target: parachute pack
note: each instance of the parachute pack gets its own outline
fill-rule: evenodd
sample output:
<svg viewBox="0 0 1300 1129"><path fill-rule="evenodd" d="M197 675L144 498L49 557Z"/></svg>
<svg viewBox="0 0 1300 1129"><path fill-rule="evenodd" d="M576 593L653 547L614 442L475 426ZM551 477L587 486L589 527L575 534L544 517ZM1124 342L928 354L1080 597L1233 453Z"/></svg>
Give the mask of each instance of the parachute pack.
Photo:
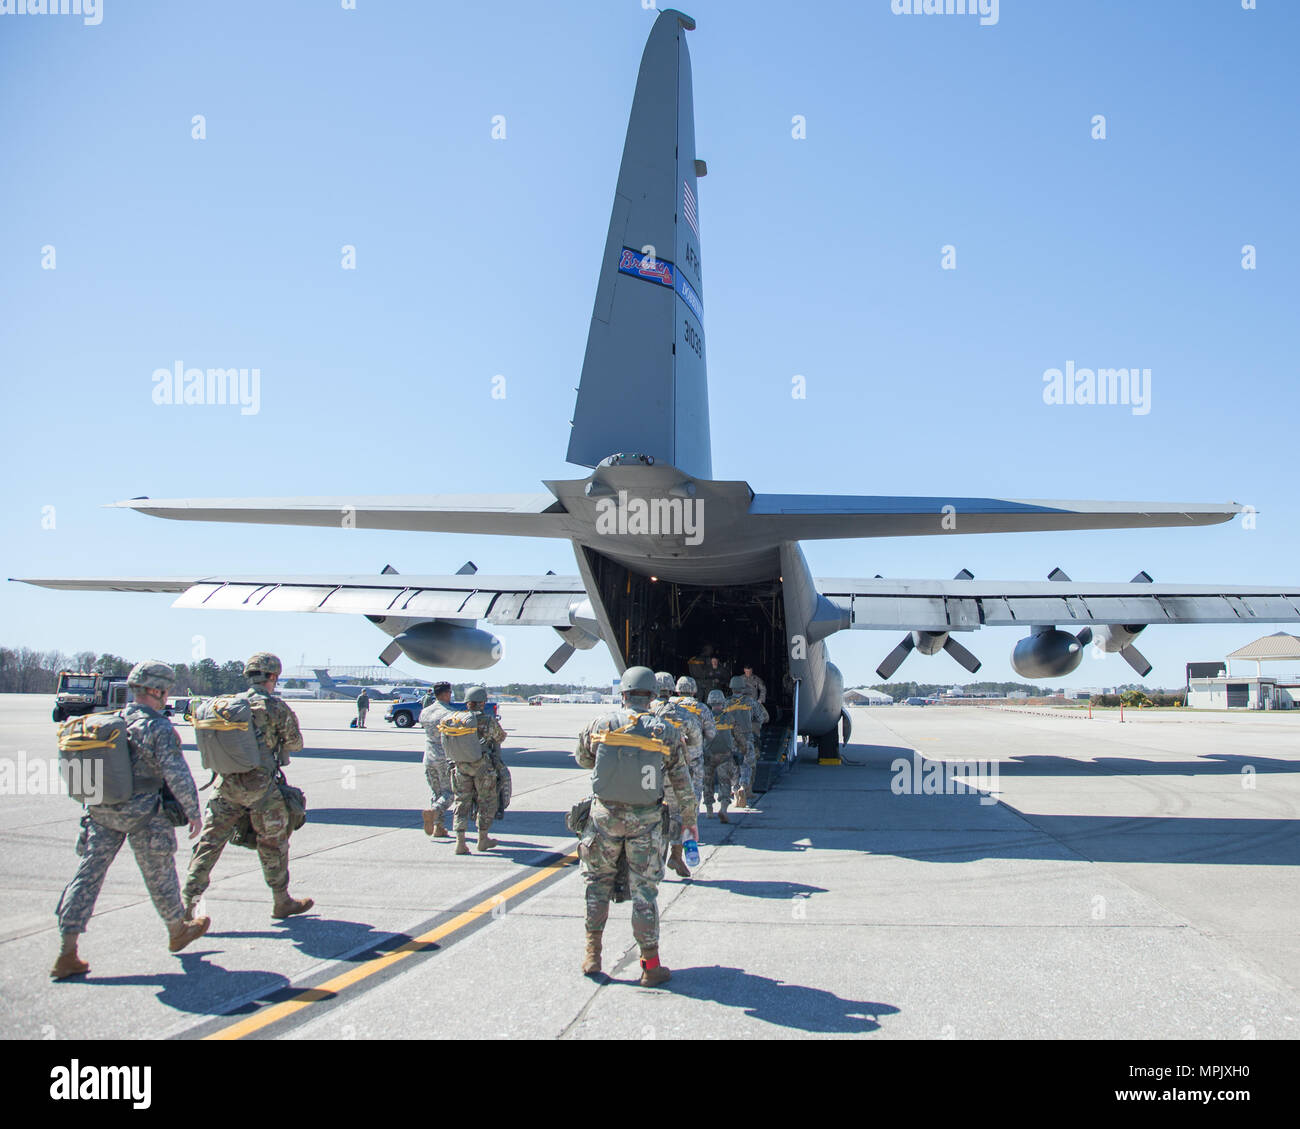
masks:
<svg viewBox="0 0 1300 1129"><path fill-rule="evenodd" d="M742 736L751 736L754 730L752 711L752 707L744 697L734 697L724 707L720 716L732 724L736 733Z"/></svg>
<svg viewBox="0 0 1300 1129"><path fill-rule="evenodd" d="M716 735L706 742L705 753L711 763L716 765L722 763L733 755L735 747L733 723L729 720L724 720L721 714L716 724Z"/></svg>
<svg viewBox="0 0 1300 1129"><path fill-rule="evenodd" d="M237 696L225 696L201 701L192 713L196 739L203 767L222 776L248 772L261 766L261 756L255 732L252 727L252 710L248 699Z"/></svg>
<svg viewBox="0 0 1300 1129"><path fill-rule="evenodd" d="M459 711L443 717L438 723L438 730L442 737L443 747L448 758L456 763L465 764L477 763L485 753L478 736L478 717L473 711Z"/></svg>
<svg viewBox="0 0 1300 1129"><path fill-rule="evenodd" d="M643 805L657 802L662 797L666 759L671 755L671 748L661 737L667 722L648 713L635 713L627 724L591 734L591 742L595 749L595 766L592 777L594 794L603 801Z"/></svg>
<svg viewBox="0 0 1300 1129"><path fill-rule="evenodd" d="M71 798L88 805L114 804L126 801L137 791L145 791L151 785L161 787L162 781L135 777L126 732L127 726L122 713L88 713L61 723L58 728L59 770Z"/></svg>

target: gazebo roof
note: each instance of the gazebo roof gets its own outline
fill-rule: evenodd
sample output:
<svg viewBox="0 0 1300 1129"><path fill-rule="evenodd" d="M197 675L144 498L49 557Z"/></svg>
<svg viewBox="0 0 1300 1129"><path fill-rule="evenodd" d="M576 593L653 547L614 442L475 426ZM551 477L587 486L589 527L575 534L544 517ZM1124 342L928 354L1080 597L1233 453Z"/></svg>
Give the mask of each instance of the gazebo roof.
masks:
<svg viewBox="0 0 1300 1129"><path fill-rule="evenodd" d="M1300 660L1300 638L1281 631L1259 639L1228 654L1226 658L1262 661L1291 660Z"/></svg>

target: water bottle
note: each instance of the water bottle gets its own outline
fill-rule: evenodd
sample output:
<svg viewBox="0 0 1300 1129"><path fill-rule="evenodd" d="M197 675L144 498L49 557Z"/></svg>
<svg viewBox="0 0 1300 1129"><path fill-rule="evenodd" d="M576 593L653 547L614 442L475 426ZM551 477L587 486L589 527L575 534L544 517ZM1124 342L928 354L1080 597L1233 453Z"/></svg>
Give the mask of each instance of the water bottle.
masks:
<svg viewBox="0 0 1300 1129"><path fill-rule="evenodd" d="M683 842L685 860L690 868L694 868L700 866L700 857L698 843L695 839L688 839Z"/></svg>

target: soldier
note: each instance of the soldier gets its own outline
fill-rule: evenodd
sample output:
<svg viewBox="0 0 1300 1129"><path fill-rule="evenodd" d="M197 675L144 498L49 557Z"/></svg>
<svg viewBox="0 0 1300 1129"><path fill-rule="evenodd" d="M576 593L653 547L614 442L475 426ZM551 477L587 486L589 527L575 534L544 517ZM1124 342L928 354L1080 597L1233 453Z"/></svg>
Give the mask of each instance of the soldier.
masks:
<svg viewBox="0 0 1300 1129"><path fill-rule="evenodd" d="M748 695L745 676L734 676L730 683L732 694L723 708L723 713L734 726L733 733L741 759L739 783L736 792L736 803L738 807L746 807L751 792L753 772L757 757L758 739L762 725L770 719L765 708Z"/></svg>
<svg viewBox="0 0 1300 1129"><path fill-rule="evenodd" d="M453 712L450 705L452 689L450 682L442 681L435 684L418 719L426 731L426 748L423 760L425 773L431 792L431 805L422 813L425 835L443 837L448 835L444 817L453 800L451 768L444 749L438 723Z"/></svg>
<svg viewBox="0 0 1300 1129"><path fill-rule="evenodd" d="M205 916L186 922L175 864L176 837L173 825L161 811L162 789L166 786L184 811L192 839L200 832L200 809L194 781L182 755L180 737L162 712L175 674L169 665L155 661L138 662L126 680L135 700L122 711L133 776L133 794L122 803L89 805L82 817L77 852L81 859L76 873L62 894L56 909L62 947L49 976L55 981L88 973L89 965L78 956L78 937L85 931L106 874L124 841L129 841L157 912L168 927L170 952L179 952L207 931L211 920Z"/></svg>
<svg viewBox="0 0 1300 1129"><path fill-rule="evenodd" d="M365 723L370 701L367 689L363 688L356 699L357 716L356 723L356 728L365 728Z"/></svg>
<svg viewBox="0 0 1300 1129"><path fill-rule="evenodd" d="M736 749L733 723L725 718L722 712L727 700L721 689L709 692L707 707L714 716L715 734L707 743L704 753L704 792L705 808L708 815L712 817L715 795L720 804L719 817L720 822L726 824L730 822L727 815L737 777Z"/></svg>
<svg viewBox="0 0 1300 1129"><path fill-rule="evenodd" d="M711 711L692 696L696 685L692 678L684 676L677 680L675 687L680 696L672 696L673 683L670 674L656 673L656 682L660 698L651 709L658 715L681 724L694 795L694 811L698 813L703 787L703 742L713 737L716 731ZM690 877L690 871L683 856L683 814L677 806L674 792L666 789L665 800L670 812L669 842L670 852L667 865L682 877Z"/></svg>
<svg viewBox="0 0 1300 1129"><path fill-rule="evenodd" d="M457 841L455 853L463 856L470 853L466 840L470 804L476 802L478 835L477 850L483 852L499 845L488 836L488 831L497 814L498 802L498 777L494 760L492 745L500 746L507 736L498 721L483 709L487 699L487 690L477 685L466 690L466 709L475 715L476 737L480 755L477 760L462 760L451 750L455 799L454 827ZM448 721L444 719L442 733L446 737Z"/></svg>
<svg viewBox="0 0 1300 1129"><path fill-rule="evenodd" d="M249 702L260 765L249 771L223 775L209 802L202 834L195 847L184 886L185 912L187 920L210 883L210 873L246 812L257 839L257 851L265 881L273 893L273 917L281 920L313 908L314 899L295 899L289 895L289 855L290 813L277 781L281 765L288 763L289 754L303 750L303 742L297 718L290 706L273 693L283 666L276 655L259 651L246 662L243 672L251 686L239 696Z"/></svg>
<svg viewBox="0 0 1300 1129"><path fill-rule="evenodd" d="M648 711L655 691L655 676L647 667L631 667L622 676L622 707L588 725L579 736L575 757L581 768L592 769L593 799L579 847L586 887L586 950L581 970L588 975L600 973L602 938L621 858L625 858L633 903L632 928L641 952L641 986L655 987L670 979L670 971L660 963L657 888L663 876L663 797L665 777L683 814L690 808L693 795L681 731ZM694 814L685 830L689 838L697 837Z"/></svg>
<svg viewBox="0 0 1300 1129"><path fill-rule="evenodd" d="M754 668L749 665L744 665L743 670L749 696L753 698L761 705L765 705L766 695L766 689L764 681L754 673Z"/></svg>

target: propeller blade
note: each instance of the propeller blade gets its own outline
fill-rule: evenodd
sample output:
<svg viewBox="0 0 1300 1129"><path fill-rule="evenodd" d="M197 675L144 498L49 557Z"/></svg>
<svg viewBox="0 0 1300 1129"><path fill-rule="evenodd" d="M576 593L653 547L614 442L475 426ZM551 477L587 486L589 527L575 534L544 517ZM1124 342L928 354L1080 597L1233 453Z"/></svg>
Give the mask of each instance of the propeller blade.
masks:
<svg viewBox="0 0 1300 1129"><path fill-rule="evenodd" d="M975 656L950 636L944 643L944 650L956 661L972 674L980 669L981 663Z"/></svg>
<svg viewBox="0 0 1300 1129"><path fill-rule="evenodd" d="M553 674L557 673L573 654L575 650L574 646L566 641L559 646L546 661L544 665L549 672Z"/></svg>
<svg viewBox="0 0 1300 1129"><path fill-rule="evenodd" d="M886 657L877 669L878 676L887 681L895 672L914 647L914 641L912 636L909 632L903 639Z"/></svg>
<svg viewBox="0 0 1300 1129"><path fill-rule="evenodd" d="M402 649L396 641L392 641L378 656L381 662L387 666L391 666L403 653Z"/></svg>
<svg viewBox="0 0 1300 1129"><path fill-rule="evenodd" d="M1121 657L1142 677L1146 677L1153 669L1151 665L1137 648L1130 644L1120 651Z"/></svg>
<svg viewBox="0 0 1300 1129"><path fill-rule="evenodd" d="M1076 636L1080 644L1085 646L1093 641L1094 634L1091 627L1085 627Z"/></svg>

